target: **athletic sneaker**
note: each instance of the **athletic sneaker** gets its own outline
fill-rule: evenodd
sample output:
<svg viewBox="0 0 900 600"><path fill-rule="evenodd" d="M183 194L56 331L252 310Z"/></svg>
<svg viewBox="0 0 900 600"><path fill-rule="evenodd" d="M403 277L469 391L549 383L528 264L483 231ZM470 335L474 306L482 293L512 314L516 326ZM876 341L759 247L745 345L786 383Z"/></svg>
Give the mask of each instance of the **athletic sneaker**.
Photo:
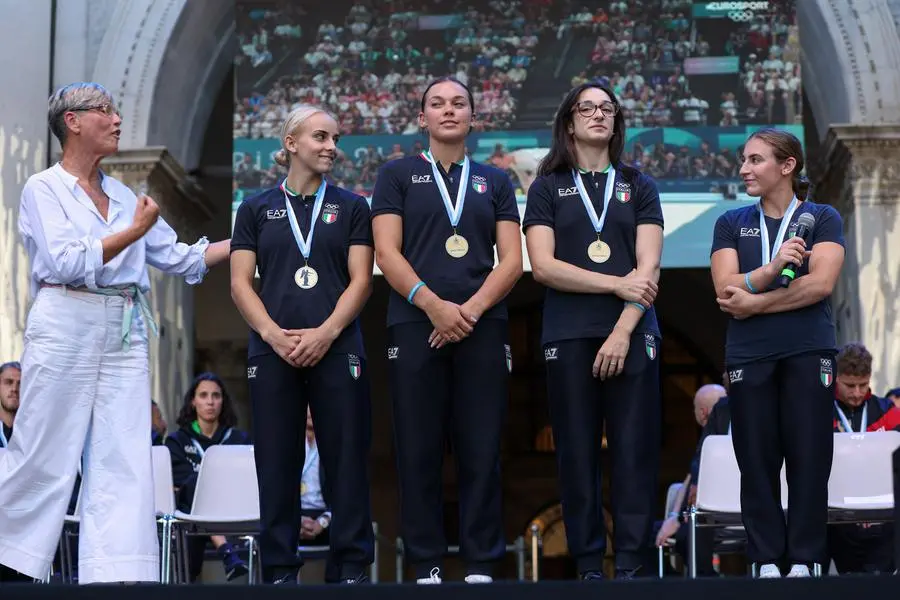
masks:
<svg viewBox="0 0 900 600"><path fill-rule="evenodd" d="M418 578L416 582L418 584L428 585L431 584L441 584L442 580L440 576L440 569L437 567L433 567L430 572L430 576L425 578Z"/></svg>

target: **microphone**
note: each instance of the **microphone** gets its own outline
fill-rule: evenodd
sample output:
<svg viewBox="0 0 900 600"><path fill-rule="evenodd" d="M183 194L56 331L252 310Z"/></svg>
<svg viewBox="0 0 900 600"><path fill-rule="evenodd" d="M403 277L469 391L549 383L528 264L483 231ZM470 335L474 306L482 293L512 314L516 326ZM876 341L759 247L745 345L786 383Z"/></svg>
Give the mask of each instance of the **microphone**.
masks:
<svg viewBox="0 0 900 600"><path fill-rule="evenodd" d="M802 238L807 242L807 237L812 230L815 224L815 218L810 212L803 212L798 219L798 227L795 235ZM789 264L784 267L778 280L778 285L783 288L788 287L791 282L796 278L796 271L800 265Z"/></svg>

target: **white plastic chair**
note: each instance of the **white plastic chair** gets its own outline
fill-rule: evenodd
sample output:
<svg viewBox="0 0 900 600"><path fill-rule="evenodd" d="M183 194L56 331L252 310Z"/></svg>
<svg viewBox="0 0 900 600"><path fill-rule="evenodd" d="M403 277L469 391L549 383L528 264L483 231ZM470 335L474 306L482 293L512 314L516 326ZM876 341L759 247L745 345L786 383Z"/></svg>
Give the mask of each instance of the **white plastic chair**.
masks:
<svg viewBox="0 0 900 600"><path fill-rule="evenodd" d="M742 527L740 494L741 494L741 474L737 463L731 435L710 435L704 441L701 451L696 504L690 508L689 550L689 577L696 578L697 571L696 544L696 530L698 526L738 528ZM788 499L785 468L783 464L780 475L782 508L787 509Z"/></svg>
<svg viewBox="0 0 900 600"><path fill-rule="evenodd" d="M829 521L836 523L855 523L871 521L893 521L894 495L892 454L900 445L900 431L881 431L861 433L835 433L832 469L828 485Z"/></svg>
<svg viewBox="0 0 900 600"><path fill-rule="evenodd" d="M75 564L71 546L72 538L78 538L80 526L80 509L83 492L83 480L79 482L79 488L73 513L66 514L60 538L59 550L60 560L60 578L63 583L74 583Z"/></svg>
<svg viewBox="0 0 900 600"><path fill-rule="evenodd" d="M664 523L675 508L674 504L678 493L683 487L683 482L676 482L669 485L667 492L663 519ZM659 578L664 578L664 561L667 553L672 556L671 550L674 540L670 537L664 545L658 546L658 574Z"/></svg>
<svg viewBox="0 0 900 600"><path fill-rule="evenodd" d="M165 584L171 582L173 549L172 543L173 535L173 528L178 522L174 515L175 511L175 499L170 449L165 446L152 446L152 470L154 485L155 512L158 523L161 527L161 566L160 581Z"/></svg>
<svg viewBox="0 0 900 600"><path fill-rule="evenodd" d="M248 584L256 582L255 556L258 552L256 538L260 528L258 485L253 445L213 445L206 450L201 463L190 513L175 510L174 516L179 522L180 550L184 564L187 559L186 538L191 535L209 536L213 535L240 536L248 537L250 544ZM184 572L187 573L187 565L183 564Z"/></svg>

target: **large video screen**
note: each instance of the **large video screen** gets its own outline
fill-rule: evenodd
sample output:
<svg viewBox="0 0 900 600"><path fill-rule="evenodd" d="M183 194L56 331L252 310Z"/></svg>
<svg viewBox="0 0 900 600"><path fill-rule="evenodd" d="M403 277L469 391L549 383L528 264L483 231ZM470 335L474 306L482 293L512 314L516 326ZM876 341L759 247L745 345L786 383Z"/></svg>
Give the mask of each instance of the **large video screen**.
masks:
<svg viewBox="0 0 900 600"><path fill-rule="evenodd" d="M236 8L240 49L235 66L237 95L234 116L234 210L243 199L278 183L287 173L272 160L280 146L280 125L293 106L303 103L318 104L338 116L343 137L330 181L369 197L380 164L428 147L416 124L423 90L432 78L450 74L468 84L475 96L477 124L467 147L472 158L505 169L515 184L521 213L537 165L548 149L552 117L561 99L571 87L585 81L601 81L615 89L627 121L625 162L652 176L659 185L666 224L663 267L707 267L713 222L721 212L749 200L738 176L740 147L754 128L772 125L789 130L803 140L799 41L794 0L695 2L680 0L331 0L239 1Z"/></svg>

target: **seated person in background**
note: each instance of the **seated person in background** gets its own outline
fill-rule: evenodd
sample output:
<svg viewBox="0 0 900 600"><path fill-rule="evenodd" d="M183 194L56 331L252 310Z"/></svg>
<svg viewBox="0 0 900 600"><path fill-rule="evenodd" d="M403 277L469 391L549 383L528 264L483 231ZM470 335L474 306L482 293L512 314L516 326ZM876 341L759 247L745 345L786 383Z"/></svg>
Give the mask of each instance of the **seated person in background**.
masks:
<svg viewBox="0 0 900 600"><path fill-rule="evenodd" d="M867 431L900 430L900 410L889 400L872 395L870 388L872 356L863 344L851 343L842 347L836 357L836 371L834 413L834 431L847 433ZM829 553L839 573L891 573L894 569L893 553L894 527L893 523L861 523L855 524L829 525L828 536Z"/></svg>
<svg viewBox="0 0 900 600"><path fill-rule="evenodd" d="M12 433L14 419L19 406L19 396L21 376L21 365L17 362L0 363L0 448L6 448Z"/></svg>
<svg viewBox="0 0 900 600"><path fill-rule="evenodd" d="M302 546L329 546L329 527L332 515L326 500L326 483L319 456L311 413L308 407L306 419L305 459L300 482L301 521L300 537ZM329 551L326 564L325 581L331 583L339 581L339 569Z"/></svg>
<svg viewBox="0 0 900 600"><path fill-rule="evenodd" d="M885 394L885 398L889 400L893 403L895 407L900 408L900 387L897 387L890 390Z"/></svg>
<svg viewBox="0 0 900 600"><path fill-rule="evenodd" d="M177 508L185 513L191 511L200 465L206 450L213 445L249 445L251 441L247 433L235 428L236 418L229 396L221 379L213 373L204 373L197 376L185 395L184 403L177 420L179 429L170 435L165 442L171 454ZM192 583L198 578L202 570L204 553L207 541L211 541L223 563L228 581L248 573L247 566L224 536L201 537L192 535L188 540L189 579Z"/></svg>
<svg viewBox="0 0 900 600"><path fill-rule="evenodd" d="M660 526L656 541L657 546L665 545L668 538L674 538L676 551L687 561L689 540L688 528L680 526L688 521L681 516L696 502L697 484L699 476L700 455L703 443L708 435L728 435L730 431L730 411L725 387L715 384L709 384L701 387L695 394L694 403L695 420L703 429L690 468L690 472L671 512ZM697 576L716 576L712 563L714 542L718 539L735 537L733 533L723 529L697 528Z"/></svg>
<svg viewBox="0 0 900 600"><path fill-rule="evenodd" d="M164 445L165 441L165 437L167 430L167 423L164 418L158 405L154 400L151 400L152 421L151 426L151 434L152 446Z"/></svg>

